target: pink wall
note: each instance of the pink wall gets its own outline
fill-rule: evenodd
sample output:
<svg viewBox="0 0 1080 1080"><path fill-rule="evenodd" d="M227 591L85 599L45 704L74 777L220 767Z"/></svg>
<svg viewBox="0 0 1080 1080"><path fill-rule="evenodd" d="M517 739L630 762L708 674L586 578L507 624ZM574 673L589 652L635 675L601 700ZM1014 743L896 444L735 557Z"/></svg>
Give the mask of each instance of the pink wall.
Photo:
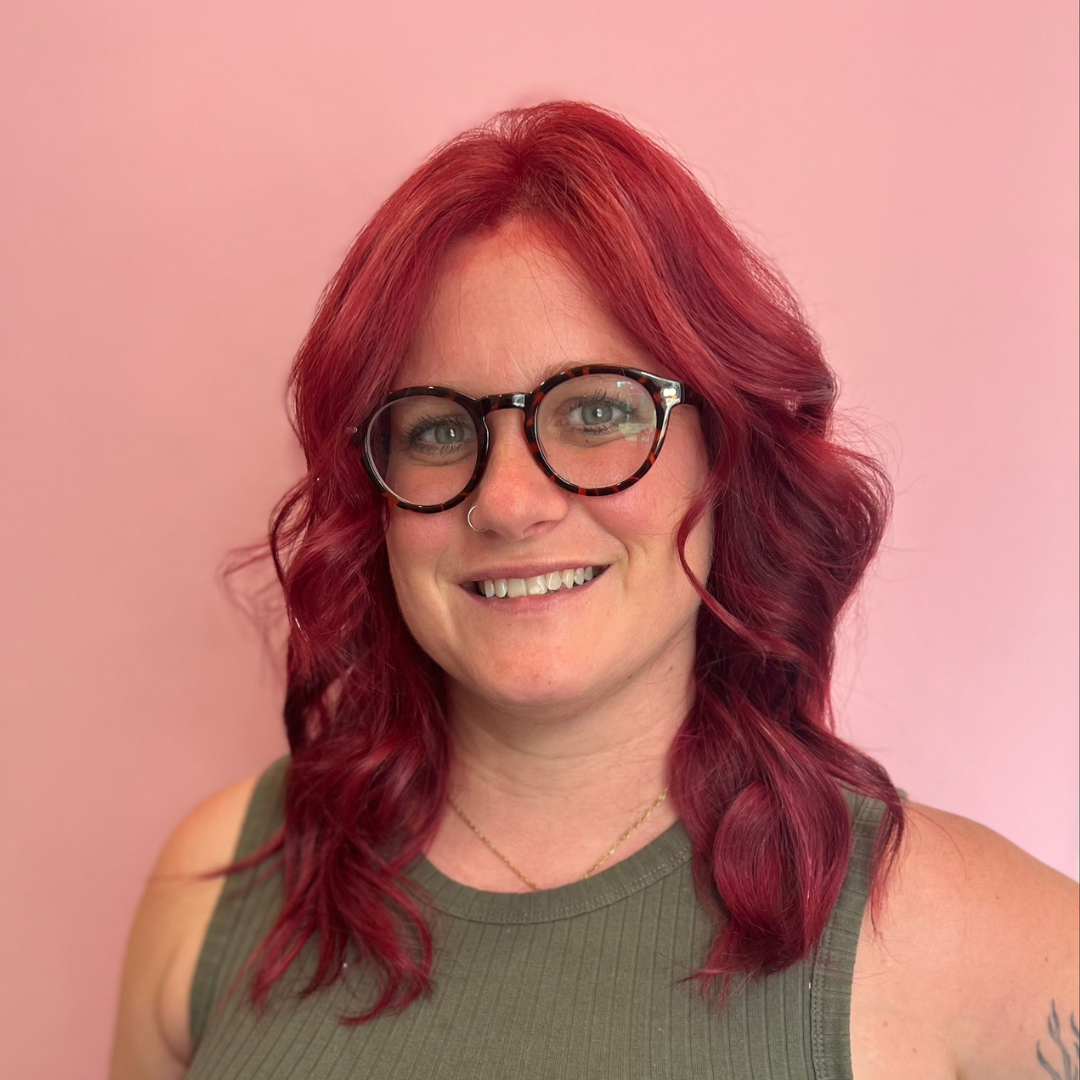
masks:
<svg viewBox="0 0 1080 1080"><path fill-rule="evenodd" d="M0 334L2 677L0 1025L6 1075L47 1080L102 1075L124 936L145 873L167 830L195 801L281 752L277 684L254 635L224 599L214 575L226 548L258 536L274 499L298 466L282 408L285 371L323 285L362 220L435 142L507 105L569 95L612 105L668 139L792 276L846 384L846 398L886 452L900 490L889 546L849 630L840 688L844 730L882 759L912 796L985 821L1053 865L1074 874L1077 854L1076 6L1063 0L954 0L707 2L554 1L532 8L480 0L446 3L39 0L7 7L0 51L0 231L4 308Z"/></svg>

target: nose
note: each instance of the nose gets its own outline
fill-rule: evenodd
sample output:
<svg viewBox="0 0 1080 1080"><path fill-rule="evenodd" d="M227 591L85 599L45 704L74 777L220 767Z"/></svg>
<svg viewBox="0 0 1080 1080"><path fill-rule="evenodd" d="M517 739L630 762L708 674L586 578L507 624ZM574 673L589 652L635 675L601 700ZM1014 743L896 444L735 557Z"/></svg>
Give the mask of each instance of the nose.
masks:
<svg viewBox="0 0 1080 1080"><path fill-rule="evenodd" d="M534 457L524 434L524 415L518 408L498 410L488 414L487 421L491 442L482 480L467 504L476 507L473 519L475 524L505 539L519 540L541 535L567 516L570 495L555 484Z"/></svg>

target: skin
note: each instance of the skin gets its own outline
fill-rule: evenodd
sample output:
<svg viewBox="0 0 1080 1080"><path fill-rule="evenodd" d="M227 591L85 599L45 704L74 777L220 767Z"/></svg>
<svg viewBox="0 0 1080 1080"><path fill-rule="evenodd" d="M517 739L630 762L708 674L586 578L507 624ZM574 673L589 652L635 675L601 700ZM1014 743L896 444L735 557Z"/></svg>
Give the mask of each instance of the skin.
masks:
<svg viewBox="0 0 1080 1080"><path fill-rule="evenodd" d="M658 463L638 485L610 497L588 498L564 492L543 475L526 449L520 412L506 411L489 416L494 445L483 484L467 504L436 516L389 510L386 537L398 603L415 637L446 673L454 754L450 783L454 798L506 856L545 889L578 879L667 786L667 749L691 701L697 598L678 565L672 532L705 478L705 451L696 409L678 407ZM1077 1010L1077 886L980 825L927 807L908 807L908 835L875 928L866 916L857 955L851 1007L852 1072L856 1080L1044 1078L1035 1049L1053 1050L1046 1027L1052 1001L1062 1021ZM625 364L666 375L594 301L573 270L523 226L464 242L451 252L422 327L399 375L398 385L446 384L473 396L532 389L554 371L589 361ZM112 1080L182 1078L191 1055L187 996L221 882L193 878L232 857L255 778L213 796L176 829L154 869L133 929L124 971ZM475 888L512 892L527 888L452 812L445 814L426 855L444 874ZM541 564L557 568L604 564L606 572L584 589L512 601L482 601L467 585L499 568ZM649 843L678 816L670 798L614 853L609 866ZM712 532L706 521L690 537L686 556L699 579L707 574ZM470 531L464 515L475 504L473 521L484 533Z"/></svg>

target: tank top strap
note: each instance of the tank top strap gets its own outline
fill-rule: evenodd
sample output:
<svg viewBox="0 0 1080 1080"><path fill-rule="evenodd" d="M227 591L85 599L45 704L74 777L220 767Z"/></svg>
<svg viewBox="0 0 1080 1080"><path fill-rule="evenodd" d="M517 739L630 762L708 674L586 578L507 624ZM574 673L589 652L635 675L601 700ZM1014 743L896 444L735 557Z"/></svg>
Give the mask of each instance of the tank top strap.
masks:
<svg viewBox="0 0 1080 1080"><path fill-rule="evenodd" d="M821 1080L852 1080L850 1042L850 1004L856 954L870 885L870 870L875 843L884 810L884 803L845 789L844 794L851 812L852 826L852 850L843 885L814 956L811 972L812 1041L815 1076Z"/></svg>
<svg viewBox="0 0 1080 1080"><path fill-rule="evenodd" d="M190 1030L193 1048L199 1045L214 1002L222 996L226 988L220 985L224 972L230 968L224 963L232 945L240 936L237 931L254 887L261 881L260 867L228 875L212 916L196 968L189 999ZM266 843L282 825L284 818L284 785L290 758L285 756L272 763L256 782L233 857L234 862L250 856Z"/></svg>

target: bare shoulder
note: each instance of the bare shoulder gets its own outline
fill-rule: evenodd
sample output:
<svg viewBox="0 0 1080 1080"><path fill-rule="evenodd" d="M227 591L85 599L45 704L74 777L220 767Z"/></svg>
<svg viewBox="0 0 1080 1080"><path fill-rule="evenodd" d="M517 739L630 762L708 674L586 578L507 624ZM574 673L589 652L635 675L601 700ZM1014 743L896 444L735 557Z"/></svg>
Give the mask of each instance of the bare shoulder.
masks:
<svg viewBox="0 0 1080 1080"><path fill-rule="evenodd" d="M176 828L166 842L150 874L132 928L124 963L111 1073L111 1079L177 1080L184 1075L191 1056L188 1001L199 953L224 879L205 875L231 862L257 777L251 777L220 791L196 807Z"/></svg>
<svg viewBox="0 0 1080 1080"><path fill-rule="evenodd" d="M1038 861L994 831L965 818L913 803L907 807L907 834L875 927L866 916L859 947L852 998L852 1062L866 1061L862 1076L874 1077L873 1063L921 1062L919 1075L979 1079L1051 1076L1039 1065L1038 1054L1056 1057L1060 1075L1071 1075L1051 1034L1055 1016L1065 1032L1071 1015L1080 1015L1077 998L1078 920L1080 898L1076 883Z"/></svg>
<svg viewBox="0 0 1080 1080"><path fill-rule="evenodd" d="M242 826L258 776L251 776L215 793L193 809L181 822L166 841L154 870L166 873L202 873L232 859Z"/></svg>

